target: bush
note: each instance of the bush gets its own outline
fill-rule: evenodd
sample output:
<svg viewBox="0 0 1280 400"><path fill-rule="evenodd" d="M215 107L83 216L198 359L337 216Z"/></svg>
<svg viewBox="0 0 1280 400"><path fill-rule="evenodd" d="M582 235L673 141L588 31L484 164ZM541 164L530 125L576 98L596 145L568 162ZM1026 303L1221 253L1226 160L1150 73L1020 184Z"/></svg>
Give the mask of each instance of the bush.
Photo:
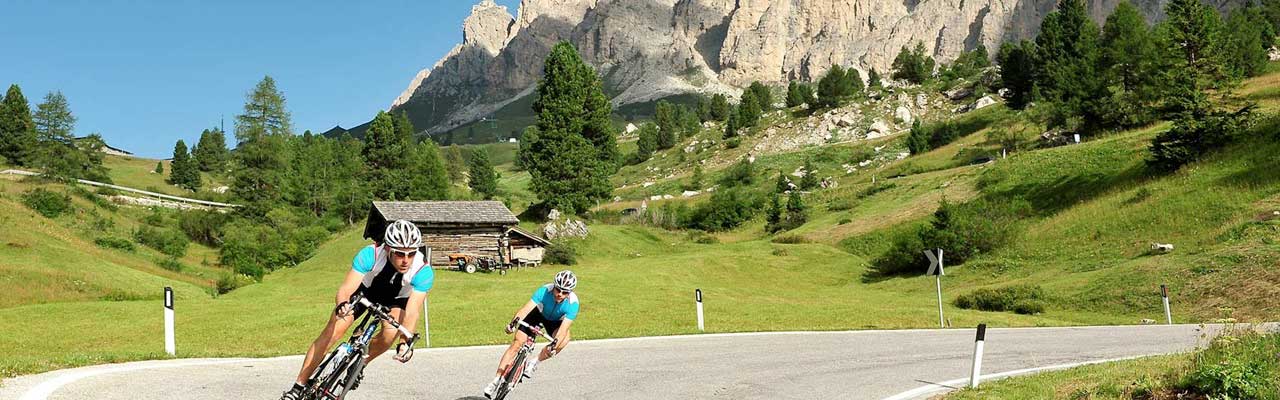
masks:
<svg viewBox="0 0 1280 400"><path fill-rule="evenodd" d="M156 263L161 267L167 270L175 272L181 272L185 267L175 258L166 258Z"/></svg>
<svg viewBox="0 0 1280 400"><path fill-rule="evenodd" d="M852 220L848 218L842 218L838 223L838 225L843 225L848 224L852 222Z"/></svg>
<svg viewBox="0 0 1280 400"><path fill-rule="evenodd" d="M1242 334L1222 336L1214 339L1208 348L1195 355L1192 369L1184 381L1183 386L1214 399L1280 399L1280 356L1280 335L1274 334L1264 335L1252 332Z"/></svg>
<svg viewBox="0 0 1280 400"><path fill-rule="evenodd" d="M225 273L215 282L215 290L219 295L228 293L238 288L246 286L254 283L254 278L245 275L233 273Z"/></svg>
<svg viewBox="0 0 1280 400"><path fill-rule="evenodd" d="M178 226L189 239L198 243L215 248L221 245L223 226L230 221L230 216L221 212L202 210L183 211L177 214Z"/></svg>
<svg viewBox="0 0 1280 400"><path fill-rule="evenodd" d="M855 202L849 199L838 199L830 202L827 206L828 211L837 212L850 210L856 206Z"/></svg>
<svg viewBox="0 0 1280 400"><path fill-rule="evenodd" d="M719 182L722 186L729 187L750 185L754 183L755 175L754 164L745 158L726 170L726 174L721 178Z"/></svg>
<svg viewBox="0 0 1280 400"><path fill-rule="evenodd" d="M741 138L735 136L724 141L726 149L735 149L741 146Z"/></svg>
<svg viewBox="0 0 1280 400"><path fill-rule="evenodd" d="M135 246L133 242L123 238L108 236L95 239L94 243L101 247L133 252L135 250Z"/></svg>
<svg viewBox="0 0 1280 400"><path fill-rule="evenodd" d="M771 240L772 243L781 244L805 244L813 242L804 236L796 235L786 235L777 237Z"/></svg>
<svg viewBox="0 0 1280 400"><path fill-rule="evenodd" d="M703 203L693 211L687 227L712 232L717 232L731 230L754 217L762 202L753 194L743 189L731 188L715 192L709 201Z"/></svg>
<svg viewBox="0 0 1280 400"><path fill-rule="evenodd" d="M1033 285L1018 285L992 289L981 289L959 296L954 303L958 308L998 312L1009 311L1029 315L1042 313L1045 307L1043 300L1045 296L1044 291L1041 287Z"/></svg>
<svg viewBox="0 0 1280 400"><path fill-rule="evenodd" d="M41 188L37 188L27 192L22 195L22 200L23 204L47 218L55 218L63 214L72 210L72 204L68 196Z"/></svg>
<svg viewBox="0 0 1280 400"><path fill-rule="evenodd" d="M189 243L185 236L176 232L161 229L157 229L149 226L143 226L134 231L134 239L139 243L145 245L172 257L180 257L184 256Z"/></svg>
<svg viewBox="0 0 1280 400"><path fill-rule="evenodd" d="M97 207L112 211L116 211L119 207L105 198L81 186L73 186L72 193L91 202L97 206Z"/></svg>
<svg viewBox="0 0 1280 400"><path fill-rule="evenodd" d="M1184 165L1195 161L1211 151L1232 142L1236 136L1245 131L1253 121L1251 106L1232 113L1214 111L1203 117L1186 116L1176 120L1173 128L1160 134L1154 139L1150 148L1151 157L1147 161L1148 166L1160 172L1172 172Z"/></svg>
<svg viewBox="0 0 1280 400"><path fill-rule="evenodd" d="M151 207L151 213L141 220L146 224L155 227L165 227L169 225L168 215L168 211L159 207Z"/></svg>
<svg viewBox="0 0 1280 400"><path fill-rule="evenodd" d="M235 272L259 280L268 272L283 268L294 266L311 257L318 245L329 238L329 232L322 221L305 212L296 212L282 207L267 212L266 217L268 221L267 225L245 220L236 220L223 225L220 253L220 261L222 265L229 267Z"/></svg>
<svg viewBox="0 0 1280 400"><path fill-rule="evenodd" d="M687 235L687 240L699 244L719 244L719 239L706 233L706 232L698 230L691 230Z"/></svg>
<svg viewBox="0 0 1280 400"><path fill-rule="evenodd" d="M544 262L551 264L555 264L569 266L576 265L576 259L577 255L576 250L573 246L563 242L553 242L546 250L544 258Z"/></svg>
<svg viewBox="0 0 1280 400"><path fill-rule="evenodd" d="M935 213L930 225L913 234L909 233L896 239L893 247L885 254L873 261L874 267L868 272L881 276L897 275L912 272L924 272L928 265L922 251L928 248L940 248L944 250L945 264L949 266L959 266L975 256L993 251L1007 244L1018 231L1020 220L1031 215L1032 209L1029 203L1022 199L1006 200L993 200L981 199L963 204L943 203Z"/></svg>

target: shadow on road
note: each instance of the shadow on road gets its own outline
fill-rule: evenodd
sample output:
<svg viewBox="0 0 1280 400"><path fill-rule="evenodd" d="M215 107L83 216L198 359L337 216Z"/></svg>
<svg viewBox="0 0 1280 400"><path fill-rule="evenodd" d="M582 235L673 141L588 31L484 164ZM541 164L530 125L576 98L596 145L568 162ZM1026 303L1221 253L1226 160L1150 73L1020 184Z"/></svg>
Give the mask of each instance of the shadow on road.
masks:
<svg viewBox="0 0 1280 400"><path fill-rule="evenodd" d="M948 385L944 385L939 383L922 380L917 379L916 382L918 382L926 384L934 385L945 388L957 390L962 389L962 387L957 387ZM458 399L461 400L463 399Z"/></svg>
<svg viewBox="0 0 1280 400"><path fill-rule="evenodd" d="M467 397L462 397L455 400L489 400L485 398L480 396L469 396Z"/></svg>

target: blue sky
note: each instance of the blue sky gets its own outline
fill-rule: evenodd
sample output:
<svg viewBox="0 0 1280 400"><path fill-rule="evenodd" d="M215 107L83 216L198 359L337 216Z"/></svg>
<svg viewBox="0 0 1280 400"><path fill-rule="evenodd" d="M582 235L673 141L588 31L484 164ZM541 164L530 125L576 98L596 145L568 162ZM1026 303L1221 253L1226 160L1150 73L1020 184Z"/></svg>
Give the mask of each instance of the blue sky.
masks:
<svg viewBox="0 0 1280 400"><path fill-rule="evenodd" d="M347 128L365 122L395 99L419 70L432 65L462 39L461 24L477 0L356 1L134 0L53 1L0 0L0 91L17 82L34 108L49 91L61 90L78 118L77 135L101 133L108 143L146 157L168 158L179 138L193 145L202 129L216 126L224 116L228 131L233 131L232 118L241 111L246 93L267 74L273 77L285 95L298 133L308 129L318 133L339 124ZM515 15L519 0L497 0Z"/></svg>

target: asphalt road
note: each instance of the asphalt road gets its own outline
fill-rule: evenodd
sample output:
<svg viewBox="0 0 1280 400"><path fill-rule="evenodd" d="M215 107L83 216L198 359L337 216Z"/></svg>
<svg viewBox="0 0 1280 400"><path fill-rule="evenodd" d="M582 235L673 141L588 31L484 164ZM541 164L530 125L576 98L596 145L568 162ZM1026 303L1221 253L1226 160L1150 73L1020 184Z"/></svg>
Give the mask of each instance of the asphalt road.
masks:
<svg viewBox="0 0 1280 400"><path fill-rule="evenodd" d="M539 367L537 373L508 398L519 399L884 399L922 386L968 377L974 345L974 329L704 335L573 342L563 354ZM300 356L266 359L153 361L81 368L8 379L0 387L0 399L275 399L289 386L301 362ZM1002 329L988 330L983 374L1101 360L1188 351L1204 341L1199 325ZM492 379L501 347L478 347L419 350L409 364L400 364L384 356L370 365L361 388L348 397L352 399L480 399L481 388Z"/></svg>

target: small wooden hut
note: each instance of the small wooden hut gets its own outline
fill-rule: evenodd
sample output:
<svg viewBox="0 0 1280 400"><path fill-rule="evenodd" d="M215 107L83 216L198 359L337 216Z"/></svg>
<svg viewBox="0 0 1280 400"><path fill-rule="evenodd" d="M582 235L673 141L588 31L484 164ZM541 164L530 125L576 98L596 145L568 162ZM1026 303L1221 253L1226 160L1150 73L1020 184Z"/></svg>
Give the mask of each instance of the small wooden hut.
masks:
<svg viewBox="0 0 1280 400"><path fill-rule="evenodd" d="M513 247L525 250L544 247L548 244L546 240L518 229L519 220L503 203L496 201L428 201L424 202L373 202L364 233L364 237L380 243L384 234L386 221L403 220L414 222L423 233L424 243L432 249L431 265L435 268L455 268L447 256L452 253L462 253L508 261Z"/></svg>

